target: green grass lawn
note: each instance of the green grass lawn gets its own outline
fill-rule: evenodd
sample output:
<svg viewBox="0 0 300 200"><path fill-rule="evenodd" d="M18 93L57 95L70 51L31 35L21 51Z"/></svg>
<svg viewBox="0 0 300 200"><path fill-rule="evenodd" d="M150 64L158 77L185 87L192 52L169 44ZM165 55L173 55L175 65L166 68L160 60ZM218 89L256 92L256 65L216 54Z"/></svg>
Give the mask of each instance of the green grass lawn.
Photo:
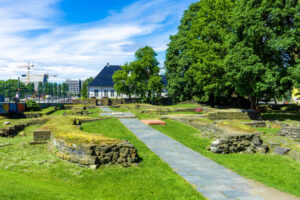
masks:
<svg viewBox="0 0 300 200"><path fill-rule="evenodd" d="M107 200L126 199L130 200L135 199L159 199L204 199L191 185L170 169L171 168L152 152L116 119L109 119L83 124L83 130L87 132L104 134L105 136L128 140L137 148L138 153L142 160L137 167L124 168L120 166L110 166L102 167L96 170L87 169L57 158L48 151L47 145L30 145L27 143L33 139L32 135L34 130L39 126L33 126L25 128L26 137L18 136L14 138L0 138L0 144L11 142L13 146L0 147L0 199L29 200L89 200L103 199Z"/></svg>
<svg viewBox="0 0 300 200"><path fill-rule="evenodd" d="M300 162L295 161L286 156L273 155L269 154L224 154L215 154L210 152L205 149L210 144L210 140L202 137L198 130L178 122L170 120L166 120L167 124L166 126L152 126L156 129L178 141L190 148L194 150L241 175L260 182L277 189L300 197Z"/></svg>
<svg viewBox="0 0 300 200"><path fill-rule="evenodd" d="M264 133L271 134L277 134L279 132L280 128L273 128L261 127L257 127L259 128L254 128L257 130Z"/></svg>
<svg viewBox="0 0 300 200"><path fill-rule="evenodd" d="M24 113L36 113L47 114L47 113L55 110L55 107L53 106L49 106L51 107L44 108L38 111L34 111L26 112Z"/></svg>
<svg viewBox="0 0 300 200"><path fill-rule="evenodd" d="M96 108L87 109L87 110L90 114L87 116L92 117L99 117L100 115L101 109L98 107Z"/></svg>

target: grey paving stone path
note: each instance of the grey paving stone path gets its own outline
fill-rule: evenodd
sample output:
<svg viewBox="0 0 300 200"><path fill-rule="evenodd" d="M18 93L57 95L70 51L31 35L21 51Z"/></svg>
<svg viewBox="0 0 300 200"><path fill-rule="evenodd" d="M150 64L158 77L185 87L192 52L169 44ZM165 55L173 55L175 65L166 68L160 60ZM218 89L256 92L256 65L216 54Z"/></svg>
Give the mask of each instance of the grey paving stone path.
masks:
<svg viewBox="0 0 300 200"><path fill-rule="evenodd" d="M110 109L111 108L105 107L100 107L103 112L104 113L100 113L101 116L112 116L118 118L133 118L137 117L132 113L128 112L115 112Z"/></svg>
<svg viewBox="0 0 300 200"><path fill-rule="evenodd" d="M121 122L165 162L176 172L195 187L195 189L202 193L207 198L211 200L264 200L264 198L255 194L254 190L258 189L250 185L247 180L242 177L207 158L178 142L136 119L119 119ZM107 111L109 108L105 108Z"/></svg>

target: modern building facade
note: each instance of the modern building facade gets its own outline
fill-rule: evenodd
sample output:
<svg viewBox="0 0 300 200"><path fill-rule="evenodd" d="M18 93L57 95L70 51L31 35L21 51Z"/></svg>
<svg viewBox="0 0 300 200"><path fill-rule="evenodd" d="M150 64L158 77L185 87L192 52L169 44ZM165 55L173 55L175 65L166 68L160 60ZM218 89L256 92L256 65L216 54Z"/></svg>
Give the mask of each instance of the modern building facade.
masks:
<svg viewBox="0 0 300 200"><path fill-rule="evenodd" d="M47 82L48 82L49 76L48 74L31 74L30 78L30 82L33 83L34 83L34 88L37 92L38 86L38 85L41 81L43 85ZM20 81L26 84L28 84L28 78L26 74L25 74L21 76Z"/></svg>
<svg viewBox="0 0 300 200"><path fill-rule="evenodd" d="M69 90L69 94L72 95L80 95L81 93L81 86L82 88L81 80L71 80L69 79L65 82L68 84Z"/></svg>

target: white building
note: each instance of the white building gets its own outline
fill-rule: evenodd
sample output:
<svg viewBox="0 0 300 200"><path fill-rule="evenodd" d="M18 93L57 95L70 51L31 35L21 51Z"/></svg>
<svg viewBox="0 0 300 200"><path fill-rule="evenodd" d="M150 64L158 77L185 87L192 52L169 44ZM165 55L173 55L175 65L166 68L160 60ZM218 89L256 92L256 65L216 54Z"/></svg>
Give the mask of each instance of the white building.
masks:
<svg viewBox="0 0 300 200"><path fill-rule="evenodd" d="M114 85L114 81L113 83L112 77L115 71L117 71L121 69L121 67L117 65L106 65L101 71L89 85L88 91L89 97L95 97L100 99L104 97L113 98L122 98L123 96L117 94L113 87Z"/></svg>

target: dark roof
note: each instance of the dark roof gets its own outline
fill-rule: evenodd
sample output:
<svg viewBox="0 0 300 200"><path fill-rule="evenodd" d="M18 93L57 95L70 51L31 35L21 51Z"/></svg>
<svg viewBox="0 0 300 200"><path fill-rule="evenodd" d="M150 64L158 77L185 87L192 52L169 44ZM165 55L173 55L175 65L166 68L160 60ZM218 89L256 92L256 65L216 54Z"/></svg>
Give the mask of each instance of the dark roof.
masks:
<svg viewBox="0 0 300 200"><path fill-rule="evenodd" d="M101 71L89 85L90 86L95 86L93 87L101 86L105 86L112 87L114 84L112 77L115 71L117 71L121 69L121 66L117 65L106 65Z"/></svg>
<svg viewBox="0 0 300 200"><path fill-rule="evenodd" d="M167 86L168 82L167 83L167 79L165 75L160 75L161 77L161 81L164 86Z"/></svg>
<svg viewBox="0 0 300 200"><path fill-rule="evenodd" d="M106 65L101 71L89 85L91 88L91 86L94 87L113 87L114 83L112 79L112 77L115 71L121 70L121 66L117 65ZM166 76L160 74L162 83L165 87L167 84L167 80Z"/></svg>

